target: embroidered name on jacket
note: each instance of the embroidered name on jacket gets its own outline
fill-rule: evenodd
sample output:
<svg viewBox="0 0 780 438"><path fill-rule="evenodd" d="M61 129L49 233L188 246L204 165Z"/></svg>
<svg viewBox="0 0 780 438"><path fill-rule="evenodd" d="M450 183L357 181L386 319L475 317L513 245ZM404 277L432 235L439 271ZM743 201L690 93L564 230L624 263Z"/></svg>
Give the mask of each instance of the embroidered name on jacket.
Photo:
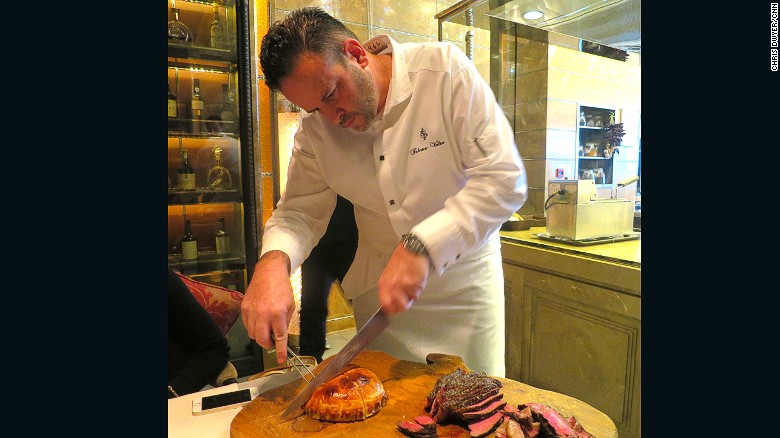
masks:
<svg viewBox="0 0 780 438"><path fill-rule="evenodd" d="M430 148L434 148L442 145L446 143L446 142L438 140L437 141L433 141L429 143L429 146L423 147L416 147L411 149L410 151L410 155L414 155L418 153L424 152Z"/></svg>

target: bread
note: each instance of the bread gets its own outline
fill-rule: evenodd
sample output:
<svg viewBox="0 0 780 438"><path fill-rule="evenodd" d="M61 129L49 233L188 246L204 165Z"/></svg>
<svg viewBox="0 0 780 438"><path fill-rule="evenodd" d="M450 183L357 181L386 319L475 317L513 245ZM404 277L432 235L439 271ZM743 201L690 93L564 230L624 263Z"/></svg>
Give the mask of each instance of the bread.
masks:
<svg viewBox="0 0 780 438"><path fill-rule="evenodd" d="M372 371L362 367L356 367L347 370L317 388L303 407L306 414L316 419L333 422L351 422L365 419L379 412L387 401L387 396L381 381Z"/></svg>

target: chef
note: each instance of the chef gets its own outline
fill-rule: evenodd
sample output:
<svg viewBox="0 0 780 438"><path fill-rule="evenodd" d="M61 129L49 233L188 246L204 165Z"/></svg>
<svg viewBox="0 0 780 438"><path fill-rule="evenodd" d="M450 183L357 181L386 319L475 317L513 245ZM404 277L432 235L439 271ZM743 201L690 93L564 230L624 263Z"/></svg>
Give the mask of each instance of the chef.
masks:
<svg viewBox="0 0 780 438"><path fill-rule="evenodd" d="M267 349L276 348L277 362L285 361L288 329L295 306L289 278L325 232L338 194L353 202L360 240L355 258L342 283L346 298L351 299L358 329L381 306L391 317L389 326L366 348L384 351L397 358L425 363L427 353L459 355L470 369L501 377L505 375L504 287L498 228L527 201L526 174L509 124L488 84L483 80L471 61L453 44L438 42L400 44L387 35L378 35L361 44L353 32L319 8L305 8L291 12L283 21L274 23L262 40L260 59L267 86L303 109L290 161L286 191L265 226L260 257L242 303L242 318L250 337Z"/></svg>

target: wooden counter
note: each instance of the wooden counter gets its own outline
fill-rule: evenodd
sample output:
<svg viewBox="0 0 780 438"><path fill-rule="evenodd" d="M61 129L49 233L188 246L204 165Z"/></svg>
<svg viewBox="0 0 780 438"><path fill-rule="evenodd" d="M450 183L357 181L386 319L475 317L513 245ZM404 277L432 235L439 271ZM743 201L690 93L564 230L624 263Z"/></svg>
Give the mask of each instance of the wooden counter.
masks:
<svg viewBox="0 0 780 438"><path fill-rule="evenodd" d="M541 239L534 234L546 232L546 227L536 227L523 231L502 231L502 251L505 281L507 336L506 352L508 378L541 388L569 395L585 402L608 415L616 424L620 438L640 438L641 432L641 239L587 246L576 246Z"/></svg>

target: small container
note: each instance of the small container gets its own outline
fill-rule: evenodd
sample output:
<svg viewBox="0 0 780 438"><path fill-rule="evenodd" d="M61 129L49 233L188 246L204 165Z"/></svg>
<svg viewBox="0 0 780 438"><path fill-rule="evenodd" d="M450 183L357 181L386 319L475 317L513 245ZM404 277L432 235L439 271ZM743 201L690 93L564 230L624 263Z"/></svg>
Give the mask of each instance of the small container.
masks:
<svg viewBox="0 0 780 438"><path fill-rule="evenodd" d="M594 180L595 184L605 184L605 176L604 172L602 168L595 168L593 171Z"/></svg>
<svg viewBox="0 0 780 438"><path fill-rule="evenodd" d="M584 180L593 179L594 179L594 176L593 169L586 169L581 171L581 175L580 179Z"/></svg>

